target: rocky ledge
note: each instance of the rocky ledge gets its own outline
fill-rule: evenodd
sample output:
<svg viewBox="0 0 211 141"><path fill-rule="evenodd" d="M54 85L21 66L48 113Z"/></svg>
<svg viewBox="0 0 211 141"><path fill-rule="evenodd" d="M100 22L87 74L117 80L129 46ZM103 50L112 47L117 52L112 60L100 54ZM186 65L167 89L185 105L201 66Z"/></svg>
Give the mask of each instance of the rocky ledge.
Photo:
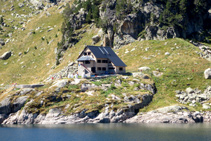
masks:
<svg viewBox="0 0 211 141"><path fill-rule="evenodd" d="M170 107L166 107L162 108L152 111L146 113L142 113L124 121L126 123L177 123L181 124L186 123L194 123L211 122L211 113L209 112L201 112L195 111L197 112L192 112L188 111L188 108L179 106L168 106Z"/></svg>
<svg viewBox="0 0 211 141"><path fill-rule="evenodd" d="M10 114L7 118L4 116L6 115L0 115L0 121L4 124L64 124L87 123L168 123L183 124L194 123L211 122L211 112L190 112L186 107L176 106L171 106L162 108L145 113L141 113L137 115L135 115L135 113L134 109L139 108L143 106L148 103L142 103L137 105L136 105L125 111L121 109L115 112L113 110L109 111L109 107L107 107L105 111L100 113L98 112L100 111L94 111L87 113L86 114L86 110L83 111L79 113L71 115L63 115L63 113L60 108L59 110L58 108L52 109L46 115L44 114L37 114L27 113L24 109L14 114ZM150 96L145 96L145 97L149 102L151 98ZM7 119L3 120L5 118Z"/></svg>
<svg viewBox="0 0 211 141"><path fill-rule="evenodd" d="M141 75L137 75L136 77L119 75L114 77L83 79L64 79L56 80L52 83L46 84L47 88L23 88L19 89L15 88L12 90L4 90L0 96L0 124L59 124L82 123L113 123L122 122L136 115L139 111L139 109L143 108L151 102L156 91L154 83L149 77L144 77Z"/></svg>
<svg viewBox="0 0 211 141"><path fill-rule="evenodd" d="M137 103L126 109L120 109L116 111L111 110L111 108L109 105L105 105L105 111L100 113L98 110L90 112L87 113L87 110L85 109L79 113L74 114L70 115L64 115L63 111L59 108L55 108L50 110L47 114L27 113L26 109L25 108L15 113L11 113L8 117L4 114L0 114L0 122L2 122L2 124L62 124L83 123L116 123L125 121L127 119L132 117L137 114L138 110L149 104L150 103L152 99L152 95L148 94L141 96L142 100L141 102ZM31 102L27 103L30 104L30 103Z"/></svg>

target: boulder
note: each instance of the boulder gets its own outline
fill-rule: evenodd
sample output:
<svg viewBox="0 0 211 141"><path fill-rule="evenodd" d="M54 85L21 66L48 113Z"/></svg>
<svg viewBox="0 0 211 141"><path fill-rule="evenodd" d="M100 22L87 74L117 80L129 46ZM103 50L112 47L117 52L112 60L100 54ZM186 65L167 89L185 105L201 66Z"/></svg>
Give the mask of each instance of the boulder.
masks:
<svg viewBox="0 0 211 141"><path fill-rule="evenodd" d="M53 28L50 28L50 30L49 28L47 32L51 32L49 31L53 30Z"/></svg>
<svg viewBox="0 0 211 141"><path fill-rule="evenodd" d="M159 77L163 75L163 73L158 71L153 71L153 75L156 77Z"/></svg>
<svg viewBox="0 0 211 141"><path fill-rule="evenodd" d="M9 52L5 52L0 58L0 59L5 60L9 59L11 56L11 51L7 51Z"/></svg>
<svg viewBox="0 0 211 141"><path fill-rule="evenodd" d="M34 5L36 9L43 9L44 7L43 3L41 2L43 1L35 0L30 0L28 1Z"/></svg>
<svg viewBox="0 0 211 141"><path fill-rule="evenodd" d="M171 55L170 54L169 52L165 52L166 57L167 55Z"/></svg>
<svg viewBox="0 0 211 141"><path fill-rule="evenodd" d="M23 3L18 3L18 5L21 9L24 5Z"/></svg>
<svg viewBox="0 0 211 141"><path fill-rule="evenodd" d="M182 94L182 92L183 91L179 90L174 91L178 94Z"/></svg>
<svg viewBox="0 0 211 141"><path fill-rule="evenodd" d="M133 75L131 76L136 77L143 77L145 75L141 72L135 72L131 74Z"/></svg>
<svg viewBox="0 0 211 141"><path fill-rule="evenodd" d="M194 90L193 89L189 87L190 88L186 88L186 92L189 94L194 93Z"/></svg>
<svg viewBox="0 0 211 141"><path fill-rule="evenodd" d="M204 75L205 79L211 79L211 68L209 68L204 71Z"/></svg>
<svg viewBox="0 0 211 141"><path fill-rule="evenodd" d="M94 44L98 43L100 40L100 36L98 35L96 35L92 37L93 43Z"/></svg>
<svg viewBox="0 0 211 141"><path fill-rule="evenodd" d="M143 67L138 68L139 71L146 71L150 70L150 68L145 66Z"/></svg>
<svg viewBox="0 0 211 141"><path fill-rule="evenodd" d="M4 46L5 44L4 39L0 39L0 45Z"/></svg>
<svg viewBox="0 0 211 141"><path fill-rule="evenodd" d="M209 105L205 103L206 104L201 105L203 106L203 109L210 109L210 106Z"/></svg>

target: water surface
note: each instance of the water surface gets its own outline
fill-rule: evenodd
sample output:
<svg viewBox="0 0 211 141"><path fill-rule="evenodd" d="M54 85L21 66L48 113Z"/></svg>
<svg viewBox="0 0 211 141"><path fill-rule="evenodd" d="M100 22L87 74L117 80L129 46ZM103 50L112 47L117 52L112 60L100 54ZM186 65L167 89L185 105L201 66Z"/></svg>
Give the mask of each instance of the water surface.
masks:
<svg viewBox="0 0 211 141"><path fill-rule="evenodd" d="M114 141L118 140L124 141L131 140L158 141L156 140L180 141L184 140L188 141L211 140L211 124L75 124L71 125L24 125L2 126L0 128L0 141L67 141L73 141L77 140L82 141L82 140L89 141Z"/></svg>

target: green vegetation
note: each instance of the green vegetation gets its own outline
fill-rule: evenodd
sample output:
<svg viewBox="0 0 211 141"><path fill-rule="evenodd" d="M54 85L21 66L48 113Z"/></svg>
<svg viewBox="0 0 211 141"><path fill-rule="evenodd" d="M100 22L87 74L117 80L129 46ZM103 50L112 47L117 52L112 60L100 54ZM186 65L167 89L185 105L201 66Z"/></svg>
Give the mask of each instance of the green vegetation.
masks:
<svg viewBox="0 0 211 141"><path fill-rule="evenodd" d="M45 114L50 110L48 109L56 108L60 108L66 114L70 114L80 112L84 110L88 112L95 111L95 110L99 111L99 112L103 110L105 104L111 105L112 104L114 105L113 108L115 111L120 108L127 108L129 103L130 106L136 103L131 103L124 102L124 95L131 96L129 95L138 96L141 100L141 95L150 94L150 92L141 89L134 91L134 88L139 86L137 84L133 85L126 85L128 86L123 85L115 86L116 80L120 80L125 83L133 82L140 83L144 83L142 79L138 78L134 79L134 78L130 76L126 79L119 76L115 77L110 77L97 80L93 80L93 83L99 82L103 85L107 85L102 88L101 86L96 88L92 88L91 91L93 92L92 95L89 95L85 92L81 92L81 86L83 83L87 83L91 82L86 80L77 85L72 85L70 84L60 90L59 92L54 90L55 88L49 89L47 85L46 88L38 88L32 91L28 94L29 96L28 101L32 101L26 105L26 111L30 113ZM13 103L17 98L23 96L18 94L21 90L12 90L7 92L0 95L0 100L6 97L10 97L11 103ZM117 99L113 99L113 96L119 97ZM41 93L38 95L36 94Z"/></svg>
<svg viewBox="0 0 211 141"><path fill-rule="evenodd" d="M118 54L128 66L127 69L129 71L137 71L138 68L142 66L147 66L151 68L151 69L148 73L153 79L156 85L157 90L157 94L155 94L153 100L148 107L145 108L144 111L152 110L157 108L171 105L178 104L177 100L175 96L175 90L184 90L188 87L197 88L203 91L207 86L211 85L211 81L204 79L204 70L210 67L211 63L204 59L199 56L196 52L200 50L185 40L176 38L177 39L170 39L163 41L149 41L135 42L120 49ZM156 69L164 74L160 77L155 77L152 73ZM126 55L125 52L126 50L131 51L134 47L136 51L132 51ZM150 47L148 51L144 51L146 47ZM165 55L165 52L169 52L171 55ZM194 109L191 106L190 109Z"/></svg>
<svg viewBox="0 0 211 141"><path fill-rule="evenodd" d="M0 23L1 25L4 21L2 16L0 19Z"/></svg>
<svg viewBox="0 0 211 141"><path fill-rule="evenodd" d="M10 40L5 46L0 49L0 55L7 51L12 51L13 55L7 60L0 60L0 84L4 84L4 86L9 84L16 83L20 84L31 83L37 83L41 81L51 74L48 73L53 65L55 64L55 59L56 55L55 55L54 51L57 46L57 42L61 41L61 34L60 30L62 22L62 18L56 7L52 7L47 10L52 14L48 18L44 12L39 15L33 15L32 17L24 18L26 21L30 20L29 22L25 22L25 30L23 31L19 29L14 30L13 25L17 26L19 28L24 27L18 23L24 19L20 18L15 18L10 14L15 11L7 11L3 14L0 10L0 15L4 15L4 22L10 26L4 28L2 35L0 33L0 38L7 38L5 37L8 33L12 33ZM1 2L0 9L5 9L3 10L9 9L13 5L15 6L15 10L17 14L25 14L27 15L33 11L27 7L24 7L20 9L18 8L18 4L24 0L18 2L16 1L12 3L5 2ZM57 34L59 38L55 38L53 42L49 46L45 40L44 42L41 38L44 37L50 41L49 36L54 36ZM48 32L49 27L55 28L52 31ZM40 30L36 30L37 26L42 28ZM37 32L34 34L29 34L33 31ZM17 55L21 52L22 54L21 56ZM50 66L46 66L49 62ZM25 8L25 11L21 10ZM14 19L12 23L11 19ZM5 65L4 63L8 63ZM6 7L3 6L6 5Z"/></svg>
<svg viewBox="0 0 211 141"><path fill-rule="evenodd" d="M116 11L116 15L119 19L123 19L127 14L129 14L134 10L132 5L131 2L132 1L124 0L117 0L115 9Z"/></svg>
<svg viewBox="0 0 211 141"><path fill-rule="evenodd" d="M109 19L100 20L98 13L100 5L103 1L100 0L92 2L88 0L84 3L74 3L80 6L74 7L68 5L64 11L63 18L56 7L52 7L47 10L52 14L48 17L43 13L24 19L30 22L25 22L25 31L12 29L14 24L18 29L24 26L19 24L20 20L15 18L13 23L9 20L14 18L11 11L6 11L6 13L0 13L5 17L0 19L0 22L4 21L9 26L4 28L0 35L0 38L6 38L8 33L12 33L11 41L6 44L0 51L0 55L9 50L11 50L13 54L9 60L0 60L0 84L8 85L14 83L36 83L41 82L51 74L59 71L71 61L75 61L79 53L84 49L85 45L92 44L92 37L100 30L96 27L103 27L105 32L109 23ZM210 67L211 63L199 57L197 53L199 49L195 47L187 41L177 38L163 41L145 41L141 42L137 41L116 51L119 56L128 66L126 71L133 72L137 71L140 66L147 66L152 69L146 72L151 79L139 80L139 81L146 84L151 84L155 82L157 88L157 92L149 106L140 111L148 111L160 107L178 104L175 94L175 90L185 90L187 87L198 88L203 91L207 86L211 84L210 80L205 80L203 76L204 70ZM49 109L58 107L63 109L66 114L75 112L79 112L85 109L92 110L101 110L105 104L114 104L114 110L128 105L119 100L113 100L110 95L114 95L122 98L124 93L127 95L136 95L150 93L143 90L134 91L134 89L140 85L131 77L122 80L121 86L115 86L114 82L119 78L111 77L91 82L99 87L103 84L113 84L104 90L96 89L93 96L87 96L87 94L80 91L81 85L70 85L62 89L60 93L56 93L47 89L48 87L39 90L45 91L40 96L36 97L34 92L30 94L30 99L34 99L34 102L30 105L28 110L32 112L46 113ZM188 8L187 0L175 1L158 0L157 2L164 4L167 7L160 18L160 22L163 28L170 26L178 26L184 29L186 25L186 13L191 12L190 8L194 9L193 16L199 14L206 4L206 1L200 0L195 0ZM74 29L68 21L68 16L72 13L77 13L83 7L88 13L86 17L86 21L80 29ZM123 18L126 14L133 13L130 3L124 1L118 0L115 11L119 19ZM66 52L62 54L60 49L58 54L53 53L58 45L61 49L66 40L75 40L79 41L71 48L66 48ZM18 1L14 2L16 13L25 14L32 12L29 8L24 7L25 11L17 7ZM0 9L8 9L13 5L10 3L3 2ZM4 90L0 90L0 100L12 93L12 91L6 94ZM55 57L60 58L63 56L63 60L59 66L55 66ZM153 74L154 69L164 74L156 78ZM69 38L65 40L64 33L68 31ZM145 31L142 31L138 36L144 37ZM200 106L197 108L188 107L192 110L200 110ZM136 84L132 86L128 83L132 80ZM155 20L155 15L151 14L151 20ZM116 32L118 25L113 25ZM89 25L93 22L97 24L93 26ZM171 55L165 55L165 52L169 52ZM42 28L36 31L37 26ZM49 27L54 29L48 32ZM103 10L106 11L106 3ZM73 34L78 35L77 37L73 37ZM144 49L149 47L148 52ZM136 51L131 51L134 47ZM126 54L126 50L131 52ZM18 56L21 51L22 55ZM48 62L51 65L47 66ZM207 36L208 40L211 38ZM65 106L69 104L68 108Z"/></svg>
<svg viewBox="0 0 211 141"><path fill-rule="evenodd" d="M188 21L188 16L200 18L199 16L202 15L206 14L207 11L204 9L207 9L207 1L205 0L196 0L192 1L184 0L166 0L162 2L164 2L165 8L163 12L160 16L159 21L164 26L169 26L176 27L182 30L183 30L187 27Z"/></svg>

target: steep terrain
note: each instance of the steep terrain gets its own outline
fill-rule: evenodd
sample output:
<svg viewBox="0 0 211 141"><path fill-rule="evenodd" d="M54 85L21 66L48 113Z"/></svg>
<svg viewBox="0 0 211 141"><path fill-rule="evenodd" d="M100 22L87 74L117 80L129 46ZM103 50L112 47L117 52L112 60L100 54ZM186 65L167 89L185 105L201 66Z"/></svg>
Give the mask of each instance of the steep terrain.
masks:
<svg viewBox="0 0 211 141"><path fill-rule="evenodd" d="M28 8L33 5L25 1L23 8L19 8L18 3L24 2L22 1L10 3L8 1L1 1L1 11L0 15L3 14L4 23L8 26L3 28L1 32L0 38L3 38L6 43L5 45L1 47L0 52L1 56L5 51L12 51L12 56L7 60L0 60L0 74L1 76L0 83L6 85L14 83L29 83L38 82L45 78L46 74L54 65L55 59L55 55L54 51L61 36L60 29L62 21L61 10L56 6L50 7L46 10L37 10L34 8ZM14 10L11 11L10 8L14 6ZM11 36L7 37L9 33ZM2 11L6 11L3 13Z"/></svg>

